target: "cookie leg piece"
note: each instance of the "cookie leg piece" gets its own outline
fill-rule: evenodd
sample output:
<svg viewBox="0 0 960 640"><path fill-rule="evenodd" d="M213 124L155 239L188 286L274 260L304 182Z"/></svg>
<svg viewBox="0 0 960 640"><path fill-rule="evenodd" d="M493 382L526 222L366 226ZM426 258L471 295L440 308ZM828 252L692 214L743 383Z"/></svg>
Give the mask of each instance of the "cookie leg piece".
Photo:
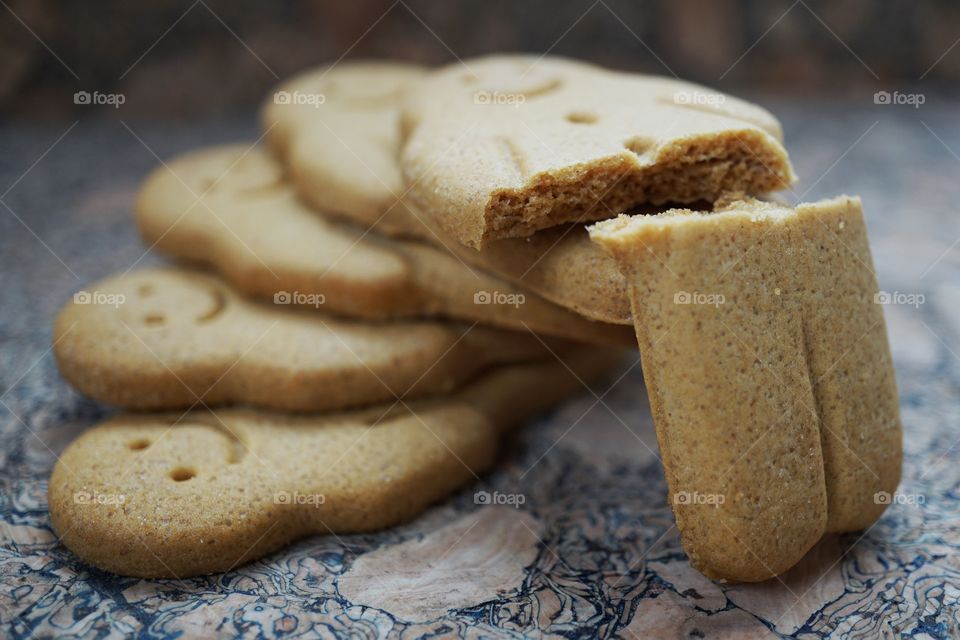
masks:
<svg viewBox="0 0 960 640"><path fill-rule="evenodd" d="M809 367L819 415L828 497L828 530L834 532L858 531L877 521L889 501L881 498L892 494L900 481L902 438L897 391L881 305L859 199L844 197L796 207L796 222L805 259L803 272L797 271L808 288L803 313Z"/></svg>
<svg viewBox="0 0 960 640"><path fill-rule="evenodd" d="M874 301L876 286L859 200L840 198L791 209L770 203L736 202L710 215L678 210L659 216L626 216L591 227L591 236L613 255L627 279L645 375L677 521L691 562L710 577L737 580L761 580L790 568L825 531L850 531L870 525L885 508L875 495L895 490L900 474L901 438L896 390L882 313Z"/></svg>
<svg viewBox="0 0 960 640"><path fill-rule="evenodd" d="M642 363L677 525L692 564L710 578L749 581L764 580L793 566L824 533L828 513L823 460L814 395L804 353L804 330L799 302L790 292L794 266L788 256L792 242L788 233L768 233L778 222L757 223L748 215L687 215L621 218L591 228L592 237L614 254L628 280Z"/></svg>

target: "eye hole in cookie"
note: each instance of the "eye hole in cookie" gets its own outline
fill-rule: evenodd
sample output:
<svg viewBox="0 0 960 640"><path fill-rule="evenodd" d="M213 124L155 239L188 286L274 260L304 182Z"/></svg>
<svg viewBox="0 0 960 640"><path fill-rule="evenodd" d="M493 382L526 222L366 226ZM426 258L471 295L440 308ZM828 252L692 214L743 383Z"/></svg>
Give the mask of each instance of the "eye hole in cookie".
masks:
<svg viewBox="0 0 960 640"><path fill-rule="evenodd" d="M461 81L465 84L475 84L478 80L477 76L472 73L466 73L461 76Z"/></svg>
<svg viewBox="0 0 960 640"><path fill-rule="evenodd" d="M152 295L155 290L154 285L147 283L139 286L137 290L138 294L142 299L151 295Z"/></svg>
<svg viewBox="0 0 960 640"><path fill-rule="evenodd" d="M568 122L576 124L592 124L596 123L597 119L596 115L592 113L581 111L578 111L567 114L566 119Z"/></svg>
<svg viewBox="0 0 960 640"><path fill-rule="evenodd" d="M132 441L128 443L128 449L135 451L143 450L149 447L151 443L148 439L144 438L140 438Z"/></svg>
<svg viewBox="0 0 960 640"><path fill-rule="evenodd" d="M150 326L160 326L165 324L166 319L164 315L155 313L144 316L143 321L145 325Z"/></svg>
<svg viewBox="0 0 960 640"><path fill-rule="evenodd" d="M187 481L195 477L196 473L193 469L184 467L179 467L170 472L170 478L176 482L182 482Z"/></svg>

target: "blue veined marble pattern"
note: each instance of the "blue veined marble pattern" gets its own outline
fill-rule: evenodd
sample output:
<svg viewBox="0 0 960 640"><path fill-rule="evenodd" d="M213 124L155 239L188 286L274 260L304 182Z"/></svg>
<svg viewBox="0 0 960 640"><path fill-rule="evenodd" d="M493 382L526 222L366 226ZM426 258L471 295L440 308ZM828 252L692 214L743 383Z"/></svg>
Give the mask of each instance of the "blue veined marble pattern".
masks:
<svg viewBox="0 0 960 640"><path fill-rule="evenodd" d="M902 401L906 464L897 502L869 532L825 538L794 571L759 586L712 583L688 566L668 506L639 367L627 360L623 379L596 385L603 402L585 393L511 437L496 471L409 524L376 534L314 537L222 576L156 581L122 578L89 568L56 542L46 509L46 480L59 452L84 429L110 413L76 394L59 379L49 351L51 318L73 291L112 272L157 261L138 240L130 214L137 182L156 163L153 152L164 158L201 144L255 137L252 119L162 129L131 124L144 145L117 122L83 121L18 182L21 175L63 132L55 127L3 131L7 151L0 160L0 189L13 185L0 208L0 401L0 624L10 637L382 637L413 638L428 635L477 637L765 637L942 638L960 636L960 248L960 168L956 105L929 100L923 111L857 105L771 105L782 118L799 174L815 188L806 199L846 192L863 195L882 290L913 295L918 304L892 304L885 307ZM473 494L479 490L522 497L521 505L476 505Z"/></svg>

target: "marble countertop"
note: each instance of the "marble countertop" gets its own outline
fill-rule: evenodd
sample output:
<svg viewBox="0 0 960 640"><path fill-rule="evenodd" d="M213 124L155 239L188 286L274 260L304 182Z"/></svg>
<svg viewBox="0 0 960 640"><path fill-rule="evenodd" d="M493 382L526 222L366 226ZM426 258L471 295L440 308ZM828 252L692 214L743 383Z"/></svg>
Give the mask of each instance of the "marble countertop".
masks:
<svg viewBox="0 0 960 640"><path fill-rule="evenodd" d="M376 534L314 537L226 574L193 579L152 581L113 576L84 565L56 541L47 512L46 485L57 455L84 429L109 415L109 410L77 395L59 378L50 351L52 317L74 291L113 272L160 261L138 239L131 210L138 182L159 160L204 144L256 138L253 115L215 122L163 125L92 119L55 126L0 126L4 152L0 160L0 570L0 627L11 637L335 636L369 637L459 633L471 637L516 637L533 634L561 637L690 638L955 637L960 633L960 200L960 131L957 104L930 96L919 110L908 106L763 100L782 120L801 183L789 201L847 193L863 196L881 291L904 293L885 309L901 395L905 462L899 499L868 532L825 538L800 565L779 580L749 586L711 583L688 565L669 508L639 366L627 360L622 378L601 384L596 397L587 393L534 422L509 441L495 472L406 525ZM519 507L475 505L475 490L523 494Z"/></svg>

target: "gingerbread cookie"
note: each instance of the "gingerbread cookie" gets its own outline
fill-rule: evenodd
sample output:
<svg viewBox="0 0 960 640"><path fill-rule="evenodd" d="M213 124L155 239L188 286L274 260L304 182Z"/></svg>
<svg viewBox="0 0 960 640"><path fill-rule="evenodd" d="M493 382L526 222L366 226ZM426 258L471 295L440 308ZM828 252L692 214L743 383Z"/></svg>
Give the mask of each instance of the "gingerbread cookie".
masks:
<svg viewBox="0 0 960 640"><path fill-rule="evenodd" d="M271 301L278 295L288 295L294 304L302 300L312 309L318 299L324 300L321 309L360 318L378 319L438 316L599 343L632 345L632 332L595 322L550 303L531 292L491 276L440 249L418 241L387 238L323 216L304 205L284 181L280 164L259 150L233 144L194 152L168 162L148 178L137 201L138 222L146 242L173 256L204 262L216 268L235 288L251 296ZM603 253L587 242L595 254Z"/></svg>
<svg viewBox="0 0 960 640"><path fill-rule="evenodd" d="M162 409L242 403L253 406L294 411L327 411L449 391L477 375L486 367L547 357L552 349L563 348L564 341L543 341L533 334L429 321L383 324L344 320L318 312L297 311L284 298L271 305L248 302L210 275L185 270L151 269L107 279L80 293L60 313L54 331L54 352L62 375L82 393L102 402L134 409Z"/></svg>
<svg viewBox="0 0 960 640"><path fill-rule="evenodd" d="M178 578L230 570L306 535L371 531L412 518L434 502L471 481L494 462L500 434L584 387L582 383L610 370L617 356L592 347L564 353L565 365L555 360L497 368L452 396L377 407L350 413L295 417L241 410L120 416L86 432L63 452L50 479L48 492L52 524L62 542L86 562L113 573L150 578Z"/></svg>

